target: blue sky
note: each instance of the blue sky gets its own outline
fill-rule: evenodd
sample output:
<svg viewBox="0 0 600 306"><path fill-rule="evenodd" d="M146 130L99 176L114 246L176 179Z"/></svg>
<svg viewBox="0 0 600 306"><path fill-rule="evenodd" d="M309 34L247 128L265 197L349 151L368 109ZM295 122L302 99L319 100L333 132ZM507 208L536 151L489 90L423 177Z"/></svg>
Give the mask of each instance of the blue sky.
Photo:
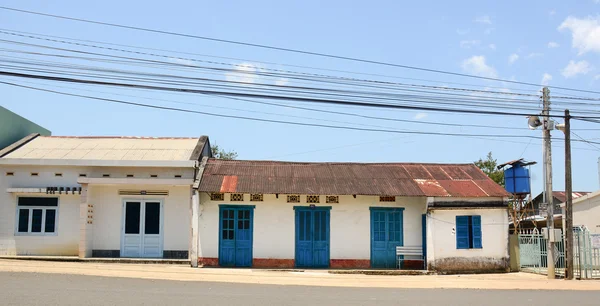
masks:
<svg viewBox="0 0 600 306"><path fill-rule="evenodd" d="M553 94L578 95L551 87L556 86L599 91L600 85L600 0L563 1L280 1L179 1L159 2L137 1L4 1L1 5L54 14L177 32L291 48L504 79L550 85ZM305 161L409 162L472 162L490 152L501 162L519 158L542 162L541 140L464 138L425 135L417 136L292 126L160 111L38 92L0 85L3 95L0 104L42 125L57 135L209 136L214 144L238 151L240 159L275 159ZM3 29L233 58L220 60L233 64L308 72L313 70L284 66L280 64L316 67L390 76L388 78L361 75L365 78L433 85L465 87L454 83L467 84L474 88L536 93L539 88L339 60L80 23L0 10ZM329 123L338 121L424 131L487 134L505 134L541 136L541 131L528 131L525 118L320 106L324 109L431 122L452 122L522 128L518 130L440 127L431 125L373 121L247 103L203 96L79 86L78 88L105 92L103 96L164 105L229 114L284 120ZM584 143L574 143L573 160L574 190L589 191L598 189L598 148ZM553 131L554 185L556 191L564 188L564 151L561 131ZM600 125L573 121L573 129L585 139L600 141L600 130L576 130L600 127ZM532 167L534 193L542 189L542 167L537 165ZM278 115L252 114L247 110L274 113ZM214 107L237 108L245 111L225 110ZM349 75L341 72L326 72L337 75ZM284 84L290 81L282 79L274 81ZM47 89L58 89L46 82ZM54 84L67 87L76 85Z"/></svg>

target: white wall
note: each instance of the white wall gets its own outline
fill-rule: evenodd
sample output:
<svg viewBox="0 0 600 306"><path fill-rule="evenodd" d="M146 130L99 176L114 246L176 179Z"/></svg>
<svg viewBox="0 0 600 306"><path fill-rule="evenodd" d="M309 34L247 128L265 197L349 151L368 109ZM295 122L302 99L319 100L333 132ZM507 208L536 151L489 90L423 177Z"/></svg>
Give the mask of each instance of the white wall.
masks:
<svg viewBox="0 0 600 306"><path fill-rule="evenodd" d="M600 194L593 193L595 196L587 197L589 196L583 196L586 198L578 199L573 204L573 226L579 226L584 225L588 228L591 233L596 234L600 234Z"/></svg>
<svg viewBox="0 0 600 306"><path fill-rule="evenodd" d="M6 192L6 188L42 188L50 186L63 187L79 187L77 180L80 174L85 174L89 177L100 177L104 174L110 174L110 178L124 178L128 174L134 174L136 178L150 178L150 174L157 174L159 178L174 178L175 174L189 179L194 177L193 168L145 168L42 166L0 166L0 255L77 255L80 237L80 205L81 199L80 195L11 194ZM185 251L189 249L190 222L190 187L152 186L104 186L90 185L90 203L94 205L93 249L116 250L120 249L120 238L122 207L122 197L118 195L118 189L169 190L169 196L164 198L164 250L178 250ZM15 235L16 211L16 196L50 196L59 197L57 233L53 236L31 236ZM6 172L13 172L15 176L6 176ZM31 172L36 172L39 176L31 176ZM59 177L54 174L63 174Z"/></svg>
<svg viewBox="0 0 600 306"><path fill-rule="evenodd" d="M201 207L199 238L200 242L199 257L210 258L218 258L219 218L218 213L220 204L255 205L254 219L253 258L283 259L295 259L295 217L294 206L306 206L306 196L301 196L301 203L287 203L285 195L280 195L278 200L275 195L264 195L264 202L249 202L249 194L245 194L245 202L229 202L229 194L225 194L226 201L220 201L212 202L206 193L202 193L200 201ZM370 259L370 207L404 207L404 245L421 246L421 216L425 211L426 198L412 198L398 197L396 202L379 202L379 197L371 196L340 196L337 204L325 204L325 197L321 196L319 206L331 206L330 219L330 259Z"/></svg>
<svg viewBox="0 0 600 306"><path fill-rule="evenodd" d="M74 187L78 186L75 182L76 174L67 172L63 169L46 167L2 167L0 171L0 255L51 255L76 256L78 252L79 232L79 211L80 197L76 195L21 194L7 193L6 188L22 188L55 186ZM17 201L17 196L54 197L59 197L59 204L57 214L57 226L55 235L16 235ZM30 172L38 172L40 176L32 177ZM15 176L6 176L6 172L13 172ZM63 177L55 177L55 173L63 173Z"/></svg>
<svg viewBox="0 0 600 306"><path fill-rule="evenodd" d="M434 270L457 271L483 271L504 270L508 264L508 214L505 208L497 209L441 209L431 210L427 216L428 227L427 232L427 256L429 268ZM482 249L456 249L456 217L462 215L481 215L482 231Z"/></svg>
<svg viewBox="0 0 600 306"><path fill-rule="evenodd" d="M142 200L163 200L163 250L170 250L187 251L189 247L190 227L190 202L191 198L189 186L167 186L155 185L151 186L129 185L108 186L90 185L91 195L89 203L94 205L94 217L92 250L119 250L121 241L123 210L123 199ZM119 196L119 189L146 190L168 190L169 196Z"/></svg>

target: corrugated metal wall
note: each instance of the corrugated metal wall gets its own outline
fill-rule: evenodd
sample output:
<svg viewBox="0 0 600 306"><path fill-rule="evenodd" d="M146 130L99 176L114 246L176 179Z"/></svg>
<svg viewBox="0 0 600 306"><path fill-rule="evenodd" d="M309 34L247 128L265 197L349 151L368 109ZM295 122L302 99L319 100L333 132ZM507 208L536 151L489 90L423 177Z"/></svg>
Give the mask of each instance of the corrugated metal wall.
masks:
<svg viewBox="0 0 600 306"><path fill-rule="evenodd" d="M51 135L50 131L0 106L0 149L1 149L7 146L32 133L38 133L45 136Z"/></svg>

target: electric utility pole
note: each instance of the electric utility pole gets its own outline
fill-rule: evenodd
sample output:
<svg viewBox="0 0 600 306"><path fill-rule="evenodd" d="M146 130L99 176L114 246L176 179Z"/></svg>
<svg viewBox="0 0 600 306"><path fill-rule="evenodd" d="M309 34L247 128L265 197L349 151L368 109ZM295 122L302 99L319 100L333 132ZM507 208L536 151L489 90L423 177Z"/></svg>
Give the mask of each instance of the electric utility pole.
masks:
<svg viewBox="0 0 600 306"><path fill-rule="evenodd" d="M565 208L565 221L566 257L565 277L569 280L572 280L574 276L573 257L573 234L572 193L572 183L571 160L571 149L570 126L570 114L568 108L565 111L565 122L564 126L565 142L565 191L566 195Z"/></svg>
<svg viewBox="0 0 600 306"><path fill-rule="evenodd" d="M552 166L551 143L551 136L550 132L552 123L549 116L550 114L550 102L549 89L545 86L543 89L543 108L542 112L543 120L544 163L545 175L545 198L547 206L547 229L548 233L547 246L547 273L549 279L555 279L554 249L554 208L552 186Z"/></svg>

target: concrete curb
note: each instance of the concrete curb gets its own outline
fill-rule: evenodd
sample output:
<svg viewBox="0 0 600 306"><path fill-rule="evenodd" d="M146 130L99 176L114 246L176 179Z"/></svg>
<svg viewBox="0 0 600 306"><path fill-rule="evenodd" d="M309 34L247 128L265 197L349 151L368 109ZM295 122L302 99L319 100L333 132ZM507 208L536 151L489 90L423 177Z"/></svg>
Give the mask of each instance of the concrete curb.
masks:
<svg viewBox="0 0 600 306"><path fill-rule="evenodd" d="M63 256L0 256L0 259L14 260L35 261L67 262L100 263L114 263L137 264L162 264L185 265L189 265L191 261L184 259L155 259L121 258L82 258L67 256L61 257Z"/></svg>

